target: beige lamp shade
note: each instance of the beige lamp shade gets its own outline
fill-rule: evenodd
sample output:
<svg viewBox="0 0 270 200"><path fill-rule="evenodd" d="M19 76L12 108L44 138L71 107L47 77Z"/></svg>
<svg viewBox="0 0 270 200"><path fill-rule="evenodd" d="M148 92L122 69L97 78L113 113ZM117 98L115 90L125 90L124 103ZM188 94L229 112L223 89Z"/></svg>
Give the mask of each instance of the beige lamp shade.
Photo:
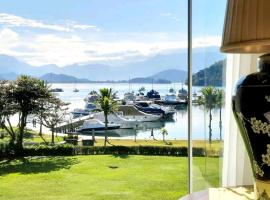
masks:
<svg viewBox="0 0 270 200"><path fill-rule="evenodd" d="M270 53L270 0L228 0L227 7L226 15L224 25L224 29L222 42L221 51L227 53Z"/></svg>

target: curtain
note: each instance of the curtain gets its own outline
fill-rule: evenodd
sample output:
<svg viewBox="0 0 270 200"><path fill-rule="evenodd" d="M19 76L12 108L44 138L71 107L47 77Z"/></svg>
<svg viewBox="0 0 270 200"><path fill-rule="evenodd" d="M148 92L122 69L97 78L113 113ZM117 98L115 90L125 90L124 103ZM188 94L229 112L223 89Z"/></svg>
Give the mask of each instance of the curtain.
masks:
<svg viewBox="0 0 270 200"><path fill-rule="evenodd" d="M234 87L238 79L243 76L251 73L257 71L257 59L259 55L237 54L228 54L226 64L226 86L225 109L225 116L224 153L223 158L222 181L222 186L225 187L232 186L249 185L253 185L253 177L252 173L249 159L247 153L245 149L244 144L238 129L231 109L231 97L234 92Z"/></svg>

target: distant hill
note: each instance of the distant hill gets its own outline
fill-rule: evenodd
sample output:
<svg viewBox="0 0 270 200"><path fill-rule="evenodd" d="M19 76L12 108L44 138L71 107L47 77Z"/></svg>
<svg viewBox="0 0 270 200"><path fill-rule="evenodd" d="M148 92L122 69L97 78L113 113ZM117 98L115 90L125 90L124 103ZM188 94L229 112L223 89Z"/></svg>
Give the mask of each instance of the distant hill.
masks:
<svg viewBox="0 0 270 200"><path fill-rule="evenodd" d="M208 85L217 86L221 86L223 85L223 81L222 78L225 77L226 68L224 60L222 60L213 64L209 67L205 69L201 70L193 75L193 85L196 86L210 86Z"/></svg>
<svg viewBox="0 0 270 200"><path fill-rule="evenodd" d="M149 78L135 78L130 80L130 83L154 83L163 84L167 84L172 83L168 80L162 79L155 79L151 78L147 77Z"/></svg>
<svg viewBox="0 0 270 200"><path fill-rule="evenodd" d="M39 77L47 73L64 74L82 79L88 79L92 81L100 81L111 80L115 81L120 80L127 80L129 76L136 77L149 77L158 72L166 71L172 69L177 69L185 71L187 70L187 54L186 50L178 50L173 52L160 54L140 60L135 60L131 62L119 64L113 63L97 63L75 64L60 67L53 64L41 66L33 66L15 57L7 55L0 54L0 72L4 74L10 73L31 75L37 77ZM224 55L220 53L218 48L212 47L203 49L199 48L193 50L193 70L196 72L208 66L215 61L223 59ZM178 82L178 77L174 74L176 77L172 79L166 78L166 75L158 75L154 78L168 79L172 82ZM180 77L181 81L182 77Z"/></svg>
<svg viewBox="0 0 270 200"><path fill-rule="evenodd" d="M9 73L0 74L0 80L15 80L18 76L18 74L12 73L13 72Z"/></svg>
<svg viewBox="0 0 270 200"><path fill-rule="evenodd" d="M47 73L49 74L45 74L39 78L50 83L90 83L92 82L86 79L79 79L73 76L65 75L66 74L61 74Z"/></svg>
<svg viewBox="0 0 270 200"><path fill-rule="evenodd" d="M174 69L168 69L170 70L165 70L151 76L150 78L157 79L162 79L167 80L171 82L184 82L187 78L187 72L182 70Z"/></svg>

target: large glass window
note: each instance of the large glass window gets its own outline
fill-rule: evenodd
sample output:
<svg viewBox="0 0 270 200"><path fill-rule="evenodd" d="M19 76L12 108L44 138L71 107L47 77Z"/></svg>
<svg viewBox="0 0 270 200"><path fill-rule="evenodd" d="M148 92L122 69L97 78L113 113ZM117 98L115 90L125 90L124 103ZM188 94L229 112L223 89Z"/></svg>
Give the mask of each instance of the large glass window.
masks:
<svg viewBox="0 0 270 200"><path fill-rule="evenodd" d="M207 1L193 0L193 21L193 29L192 33L193 45L192 62L193 60L193 85L192 114L193 126L192 130L193 156L192 176L193 184L193 192L211 187L219 187L221 184L221 178L223 147L225 111L224 112L225 100L225 88L226 84L225 80L226 64L226 56L220 53L219 49L221 42L226 1L215 1L213 0ZM203 149L205 156L203 157L198 157L197 152L201 147Z"/></svg>

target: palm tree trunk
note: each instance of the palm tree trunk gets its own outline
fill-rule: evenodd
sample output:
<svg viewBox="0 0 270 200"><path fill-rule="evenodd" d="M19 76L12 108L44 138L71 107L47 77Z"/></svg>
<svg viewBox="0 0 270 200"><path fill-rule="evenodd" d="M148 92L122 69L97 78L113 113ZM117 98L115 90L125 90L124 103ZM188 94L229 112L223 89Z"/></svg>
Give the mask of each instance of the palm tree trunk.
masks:
<svg viewBox="0 0 270 200"><path fill-rule="evenodd" d="M209 142L211 146L212 138L212 129L211 125L212 121L212 109L210 109L209 112Z"/></svg>
<svg viewBox="0 0 270 200"><path fill-rule="evenodd" d="M221 106L219 112L220 118L219 122L220 136L220 142L222 139L222 111Z"/></svg>
<svg viewBox="0 0 270 200"><path fill-rule="evenodd" d="M163 132L163 142L166 143L165 140L165 134Z"/></svg>
<svg viewBox="0 0 270 200"><path fill-rule="evenodd" d="M105 133L104 146L106 146L107 141L107 137L108 125L108 121L107 114L105 114Z"/></svg>
<svg viewBox="0 0 270 200"><path fill-rule="evenodd" d="M96 130L92 129L92 139L94 143L96 142L95 137L95 131Z"/></svg>

